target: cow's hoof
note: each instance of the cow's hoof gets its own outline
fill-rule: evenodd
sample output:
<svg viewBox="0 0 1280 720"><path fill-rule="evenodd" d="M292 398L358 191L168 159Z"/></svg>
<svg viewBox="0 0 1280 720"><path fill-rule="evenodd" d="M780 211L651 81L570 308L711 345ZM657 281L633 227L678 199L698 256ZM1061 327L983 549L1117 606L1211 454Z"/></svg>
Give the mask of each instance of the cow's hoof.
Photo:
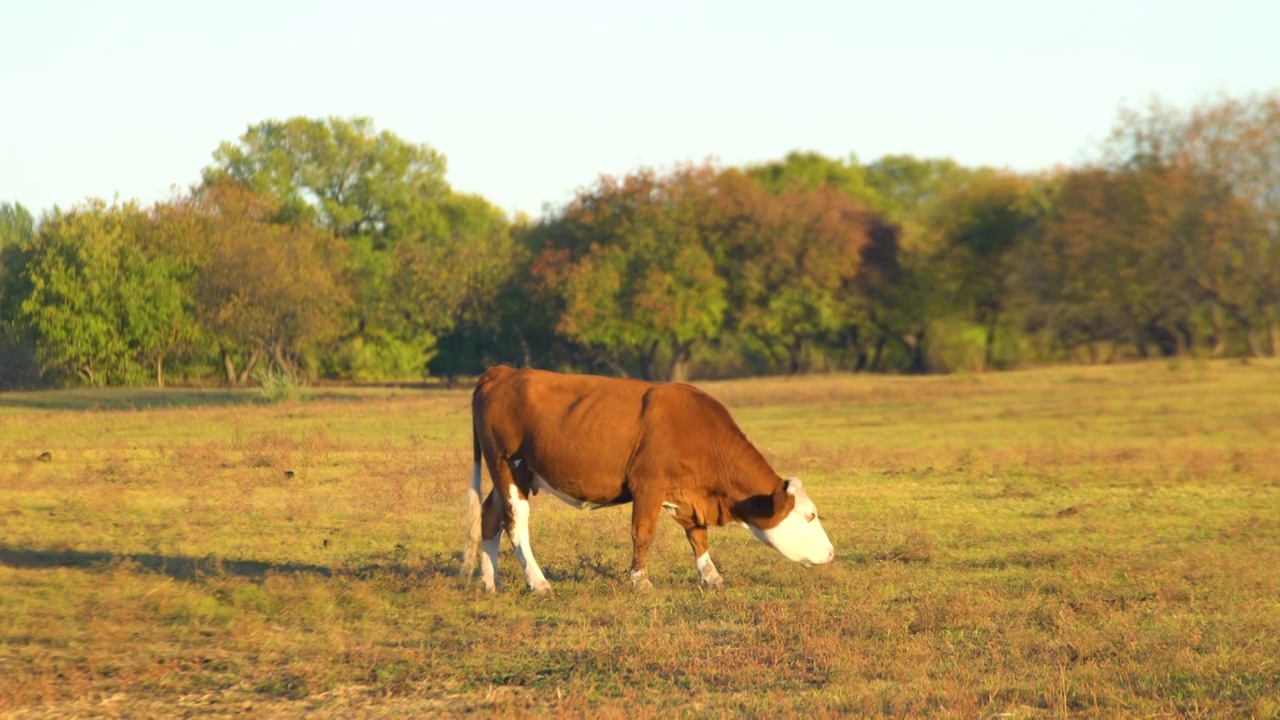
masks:
<svg viewBox="0 0 1280 720"><path fill-rule="evenodd" d="M489 584L487 583L483 585L483 591L488 594L496 594L497 590L496 584Z"/></svg>
<svg viewBox="0 0 1280 720"><path fill-rule="evenodd" d="M711 574L703 578L702 581L707 588L716 589L722 587L724 582L722 576L718 574Z"/></svg>
<svg viewBox="0 0 1280 720"><path fill-rule="evenodd" d="M531 586L531 592L536 595L541 595L545 596L553 594L549 582L545 581Z"/></svg>
<svg viewBox="0 0 1280 720"><path fill-rule="evenodd" d="M633 570L630 576L633 584L633 588L638 591L644 591L651 590L653 585L647 577L647 570Z"/></svg>

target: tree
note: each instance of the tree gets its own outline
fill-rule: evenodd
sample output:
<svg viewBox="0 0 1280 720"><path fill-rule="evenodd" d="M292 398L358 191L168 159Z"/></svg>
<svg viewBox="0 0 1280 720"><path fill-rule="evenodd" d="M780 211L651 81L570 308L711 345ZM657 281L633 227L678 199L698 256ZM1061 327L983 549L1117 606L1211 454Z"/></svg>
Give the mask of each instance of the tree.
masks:
<svg viewBox="0 0 1280 720"><path fill-rule="evenodd" d="M884 199L878 189L872 185L865 168L859 164L856 156L850 156L848 163L813 152L792 151L781 160L748 167L746 173L763 187L776 195L792 192L802 193L815 191L820 188L830 188L862 202L866 207L878 208L883 205Z"/></svg>
<svg viewBox="0 0 1280 720"><path fill-rule="evenodd" d="M962 184L974 173L982 170L963 167L950 158L920 159L910 155L887 155L865 166L863 173L867 186L876 194L878 205L890 218L900 223L923 219L932 212L932 206L948 192Z"/></svg>
<svg viewBox="0 0 1280 720"><path fill-rule="evenodd" d="M1045 252L1084 264L1073 271L1093 278L1088 322L1094 326L1123 327L1122 336L1143 357L1154 348L1166 356L1190 350L1206 336L1214 354L1223 354L1236 347L1253 354L1273 353L1280 344L1276 277L1280 276L1280 225L1275 201L1280 192L1280 99L1272 98L1222 99L1183 112L1155 100L1143 111L1125 110L1102 150L1099 168L1069 174L1061 183L1043 233L1050 243ZM1078 320L1086 301L1078 299L1056 306Z"/></svg>
<svg viewBox="0 0 1280 720"><path fill-rule="evenodd" d="M238 143L224 143L215 154L215 166L205 170L206 183L229 179L277 203L273 222L310 221L347 243L352 316L329 367L330 372L360 379L421 375L436 352L438 338L493 301L502 273L511 270L512 247L508 223L502 213L478 196L453 193L445 180L445 158L427 145L409 143L388 132L377 132L367 118L290 119L252 125Z"/></svg>
<svg viewBox="0 0 1280 720"><path fill-rule="evenodd" d="M25 253L34 239L36 232L34 219L30 212L20 204L0 203L0 338L7 336L11 338L16 329L11 323L17 316L17 306L25 292L19 285L19 279L26 261Z"/></svg>
<svg viewBox="0 0 1280 720"><path fill-rule="evenodd" d="M92 385L132 381L145 362L155 369L157 382L163 384L163 357L172 348L174 335L188 322L173 267L162 259L145 255L135 239L148 218L135 204L111 207L98 200L70 212L48 215L27 247L20 282L26 291L17 308L17 320L35 342L40 369L47 376L63 381L76 380Z"/></svg>
<svg viewBox="0 0 1280 720"><path fill-rule="evenodd" d="M26 261L25 252L34 238L36 230L35 220L30 212L19 203L0 203L0 388L30 384L38 378L38 368L29 339L23 337L18 319L18 307L26 292L21 283L22 272Z"/></svg>
<svg viewBox="0 0 1280 720"><path fill-rule="evenodd" d="M830 185L819 185L808 191L799 185L781 195L760 197L752 209L750 231L733 233L726 241L737 245L730 255L735 259L722 270L732 281L731 299L735 327L753 338L766 352L782 358L789 373L801 372L805 349L817 341L830 341L847 328L856 325L865 307L858 283L871 226L879 218L848 194Z"/></svg>
<svg viewBox="0 0 1280 720"><path fill-rule="evenodd" d="M1193 271L1192 282L1203 295L1224 309L1243 330L1251 352L1262 355L1264 346L1271 355L1280 355L1280 91L1268 95L1218 99L1192 108L1179 132L1179 165L1196 168L1207 227L1196 255L1186 260Z"/></svg>
<svg viewBox="0 0 1280 720"><path fill-rule="evenodd" d="M945 265L954 285L954 297L984 330L983 368L993 367L997 328L1008 309L1011 293L1012 256L1018 244L1024 241L1035 224L1037 209L1033 203L1030 184L1023 177L1002 173L974 174L967 182L947 191L935 202L932 226L939 235L940 249L947 254Z"/></svg>
<svg viewBox="0 0 1280 720"><path fill-rule="evenodd" d="M661 352L669 358L668 378L684 380L693 347L717 334L726 311L725 282L715 273L715 257L725 218L711 203L726 187L718 169L710 165L689 165L661 176L651 170L638 171L619 179L603 175L594 186L581 191L558 216L549 221L538 236L543 245L534 269L562 304L558 332L599 353L600 360L624 375L626 363L633 362L644 378L660 374L655 365Z"/></svg>
<svg viewBox="0 0 1280 720"><path fill-rule="evenodd" d="M228 385L242 384L263 359L293 377L309 354L337 338L344 328L350 295L342 280L345 251L343 244L323 229L304 222L285 223L271 222L280 215L279 205L230 182L216 182L203 186L190 196L159 210L164 236L174 243L173 252L199 271L194 276L192 291L196 314L201 325L216 339Z"/></svg>
<svg viewBox="0 0 1280 720"><path fill-rule="evenodd" d="M311 220L341 238L360 236L372 238L380 250L402 238L443 233L446 222L437 204L451 193L445 178L445 158L427 145L411 144L386 131L376 132L371 120L363 117L315 119L295 117L283 121L269 120L250 126L237 143L222 143L214 154L216 165L204 171L206 183L229 178L260 195L277 201L276 218L285 221Z"/></svg>
<svg viewBox="0 0 1280 720"><path fill-rule="evenodd" d="M402 242L394 249L397 267L391 279L392 292L387 295L400 319L416 336L437 339L462 328L473 336L496 332L499 297L521 255L511 235L511 226L502 212L479 196L455 193L440 203L450 231L442 238L422 238ZM421 364L414 370L422 372Z"/></svg>

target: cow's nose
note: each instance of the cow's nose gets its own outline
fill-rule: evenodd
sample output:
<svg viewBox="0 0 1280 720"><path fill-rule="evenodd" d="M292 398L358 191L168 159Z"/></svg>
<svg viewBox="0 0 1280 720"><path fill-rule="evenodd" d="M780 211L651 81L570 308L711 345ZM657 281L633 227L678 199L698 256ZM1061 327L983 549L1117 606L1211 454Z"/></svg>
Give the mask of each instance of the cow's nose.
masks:
<svg viewBox="0 0 1280 720"><path fill-rule="evenodd" d="M823 564L829 563L835 560L835 552L833 547L829 552L826 558L823 562Z"/></svg>

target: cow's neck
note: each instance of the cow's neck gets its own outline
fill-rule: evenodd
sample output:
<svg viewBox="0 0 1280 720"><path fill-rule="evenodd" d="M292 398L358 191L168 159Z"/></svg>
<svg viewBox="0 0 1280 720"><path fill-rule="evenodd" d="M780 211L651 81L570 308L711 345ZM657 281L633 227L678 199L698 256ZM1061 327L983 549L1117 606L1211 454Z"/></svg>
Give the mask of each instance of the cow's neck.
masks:
<svg viewBox="0 0 1280 720"><path fill-rule="evenodd" d="M786 494L784 481L772 468L761 454L744 436L732 462L722 470L724 480L727 485L726 510L733 519L764 529L772 528L784 519L794 506L794 498Z"/></svg>

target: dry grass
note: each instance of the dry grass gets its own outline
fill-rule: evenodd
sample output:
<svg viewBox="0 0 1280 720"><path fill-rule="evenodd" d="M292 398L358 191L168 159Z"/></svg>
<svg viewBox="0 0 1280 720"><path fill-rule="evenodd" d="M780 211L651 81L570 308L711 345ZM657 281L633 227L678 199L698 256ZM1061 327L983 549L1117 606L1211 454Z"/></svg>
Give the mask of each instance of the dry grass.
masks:
<svg viewBox="0 0 1280 720"><path fill-rule="evenodd" d="M652 570L656 591L638 596L629 590L626 509L583 514L540 497L534 503L533 544L557 594L549 600L527 594L511 554L502 555L504 592L489 598L457 574L470 449L466 391L330 390L305 403L264 405L231 393L0 394L0 713L24 716L318 715L391 717L466 713L592 716L849 715L989 717L1280 716L1280 364L1207 363L1178 366L1156 364L937 378L818 377L709 384L782 473L804 476L841 555L838 564L805 571L733 529L712 532L713 554L728 583L720 593L700 590L681 532L664 524Z"/></svg>

